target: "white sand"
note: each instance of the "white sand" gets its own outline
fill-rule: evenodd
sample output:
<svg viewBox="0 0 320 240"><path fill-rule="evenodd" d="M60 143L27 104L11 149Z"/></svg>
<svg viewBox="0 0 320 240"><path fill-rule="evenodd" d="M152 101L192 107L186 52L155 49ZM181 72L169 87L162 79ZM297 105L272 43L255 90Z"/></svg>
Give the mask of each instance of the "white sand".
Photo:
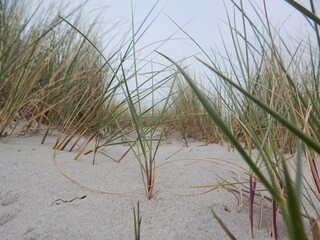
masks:
<svg viewBox="0 0 320 240"><path fill-rule="evenodd" d="M59 170L83 184L105 191L124 192L142 188L141 174L138 163L131 152L119 165L101 154L97 156L96 165L92 166L92 155L83 156L79 161L72 160L76 154L65 151L56 151L56 161L59 168L55 167L53 159L54 153L52 149L55 137L48 137L44 145L40 144L41 136L15 138L4 144L0 142L0 235L2 240L11 239L134 239L132 206L139 200L142 218L141 239L198 239L229 239L212 215L211 210L213 205L216 212L226 224L237 239L249 239L248 230L248 206L240 207L236 198L233 194L222 188L215 189L205 194L200 194L212 188L189 189L173 188L179 186L193 186L217 184L217 175L233 183L231 169L224 166L203 161L190 164L195 161L177 161L157 168L154 195L151 200L147 200L143 190L123 195L104 194L91 190L73 182L61 174ZM157 158L157 165L177 159L219 158L243 165L241 158L236 152L230 152L224 147L217 145L210 145L206 146L198 142L191 143L189 147L183 147L182 143L176 141L161 146ZM260 208L255 205L255 226L254 233L255 239L268 239L271 222L270 211L265 209L262 229L258 231L259 212ZM115 146L105 149L106 153L118 158L127 150L128 146ZM86 196L84 199L77 199L69 203L65 203L50 206L57 199L69 200ZM279 239L286 239L281 220L279 226ZM166 158L181 149L178 153L166 160Z"/></svg>

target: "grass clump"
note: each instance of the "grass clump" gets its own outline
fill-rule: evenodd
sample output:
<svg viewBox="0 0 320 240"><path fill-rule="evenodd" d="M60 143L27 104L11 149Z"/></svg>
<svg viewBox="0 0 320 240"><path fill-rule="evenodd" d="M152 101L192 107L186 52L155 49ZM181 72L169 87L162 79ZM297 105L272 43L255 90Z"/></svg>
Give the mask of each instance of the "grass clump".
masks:
<svg viewBox="0 0 320 240"><path fill-rule="evenodd" d="M26 10L26 2L20 1L3 1L1 5L1 20L0 27L2 35L0 45L1 71L0 84L0 137L20 132L33 126L40 127L42 123L50 128L59 128L64 133L73 128L73 133L92 132L97 130L101 121L100 117L102 113L113 112L113 95L109 89L114 89L110 80L110 71L94 48L84 39L79 37L76 32L68 27L58 15L60 10L54 8L46 12L40 4L32 14ZM89 36L96 45L100 45L100 37L98 33L98 26L95 19L86 29L82 27L81 16L82 5L72 10L65 18L72 20L77 28L83 28L87 36ZM106 93L110 94L108 101L104 100Z"/></svg>
<svg viewBox="0 0 320 240"><path fill-rule="evenodd" d="M317 156L320 152L319 123L319 49L320 45L313 46L310 42L306 42L307 47L303 48L301 43L292 51L282 37L274 32L269 20L266 8L261 13L255 8L263 30L258 28L256 23L247 15L242 2L232 1L235 9L242 17L242 25L233 23L232 18L227 10L230 31L236 56L234 60L229 54L230 47L226 47L225 57L222 64L213 59L200 47L207 59L197 59L202 63L221 81L221 85L217 88L216 79L211 79L211 83L214 89L220 89L210 94L199 87L194 79L178 64L166 56L168 60L175 64L213 121L217 125L248 164L252 173L250 177L250 214L251 236L253 236L253 219L252 208L254 201L256 187L254 179L259 180L271 195L276 205L272 210L274 219L273 236L277 239L276 228L276 214L278 206L285 222L291 239L307 239L307 232L312 232L313 236L319 236L317 224L314 220L319 218L319 213L315 203L319 201L319 160ZM318 29L318 24L313 7L311 11L299 5L298 9L303 14L314 12L306 15L313 25L316 39L320 39ZM312 178L310 182L302 172L302 153L308 165ZM232 120L227 122L220 114L226 111ZM221 100L224 108L221 112L221 105L212 100L218 96ZM310 222L309 231L305 230L303 218ZM285 157L287 152L295 153L295 159ZM254 34L255 40L248 39L249 31ZM256 157L252 151L253 147L259 151ZM289 165L295 176L295 179L289 171ZM309 60L301 62L307 55Z"/></svg>
<svg viewBox="0 0 320 240"><path fill-rule="evenodd" d="M145 192L148 199L152 197L155 182L156 156L164 135L164 129L179 130L188 146L187 138L191 137L211 143L230 143L249 165L249 210L250 234L253 238L253 206L258 195L257 185L262 184L269 194L272 207L273 237L277 238L277 222L278 212L282 214L290 239L305 239L312 234L314 239L318 239L320 235L318 228L320 192L319 158L320 148L320 57L319 19L315 13L313 0L309 9L293 1L286 1L307 17L314 30L316 45L309 41L297 44L293 50L283 38L272 28L266 8L261 12L254 8L260 23L256 23L248 16L241 1L232 1L235 11L242 16L241 26L227 10L230 32L236 57L230 57L229 46L225 46L225 57L219 62L205 51L194 41L206 58L197 58L215 77L207 77L207 86L196 81L184 68L167 56L161 54L176 67L187 83L186 85L177 73L172 73L167 77L161 76L169 67L146 74L141 74L145 59L139 60L137 44L149 27L146 23L147 19L154 10L155 4L141 24L137 26L132 22L132 38L108 57L105 56L95 20L87 29L82 27L79 13L81 6L67 14L48 12L38 18L41 4L31 14L25 10L25 3L17 0L0 2L0 98L0 138L15 134L33 127L47 126L43 142L50 129L60 129L54 149L74 151L76 145L81 141L76 159L93 152L93 165L96 156L105 147L113 144L128 143L128 151L132 150L140 166ZM135 238L139 240L141 220L138 203L136 212L134 207ZM167 95L160 100L155 100L155 92L164 86L169 86ZM230 237L234 237L220 218L212 211L214 216ZM308 167L312 179L307 179L302 170L305 163ZM146 108L143 101L151 97L151 105ZM129 70L125 68L127 61L133 64ZM254 40L248 38L249 33L253 34ZM124 156L120 156L115 162L120 162ZM152 69L154 62L148 62ZM150 74L140 82L141 77ZM135 84L132 90L130 82ZM120 92L123 99L117 97Z"/></svg>
<svg viewBox="0 0 320 240"><path fill-rule="evenodd" d="M167 115L171 122L167 124L168 131L173 132L180 132L182 137L185 142L186 146L188 146L188 138L192 138L209 143L218 143L223 144L226 140L223 135L219 128L211 121L210 117L207 113L199 100L192 90L189 86L185 85L182 79L178 78L175 85L174 89L174 93L172 96L172 105ZM218 99L211 99L220 115L224 118L222 110L222 106ZM207 89L206 93L210 93Z"/></svg>

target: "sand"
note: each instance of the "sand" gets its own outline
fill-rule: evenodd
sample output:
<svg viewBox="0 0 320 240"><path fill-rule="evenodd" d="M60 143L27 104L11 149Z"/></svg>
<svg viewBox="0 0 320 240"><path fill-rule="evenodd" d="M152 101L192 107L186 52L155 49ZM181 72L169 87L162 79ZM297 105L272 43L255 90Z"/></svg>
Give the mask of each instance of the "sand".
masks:
<svg viewBox="0 0 320 240"><path fill-rule="evenodd" d="M53 151L52 147L56 138L49 135L44 145L40 144L42 136L15 137L7 143L0 143L0 235L2 240L11 239L134 239L133 215L132 208L139 200L142 219L141 232L141 239L229 239L212 215L211 210L212 206L237 239L249 239L248 205L238 205L238 194L232 193L224 188L176 188L184 186L214 185L222 181L219 177L231 182L235 181L232 177L238 177L239 170L207 161L194 161L200 158L222 159L246 167L237 152L230 151L224 146L212 144L208 145L194 141L187 147L175 139L161 145L157 158L156 183L152 200L148 200L145 196L138 161L131 152L119 164L101 154L97 155L96 164L92 166L92 154L82 157L79 161L74 160L75 154L67 151ZM262 223L262 229L258 230L260 206L255 206L255 220L254 235L255 239L268 239L271 223L270 211L265 208ZM126 151L128 146L121 145L105 148L105 153L118 159ZM281 219L279 225L279 239L287 239ZM96 191L89 188L97 189L101 191L122 193L138 190L127 194L107 194ZM77 181L76 183L68 179L65 175Z"/></svg>

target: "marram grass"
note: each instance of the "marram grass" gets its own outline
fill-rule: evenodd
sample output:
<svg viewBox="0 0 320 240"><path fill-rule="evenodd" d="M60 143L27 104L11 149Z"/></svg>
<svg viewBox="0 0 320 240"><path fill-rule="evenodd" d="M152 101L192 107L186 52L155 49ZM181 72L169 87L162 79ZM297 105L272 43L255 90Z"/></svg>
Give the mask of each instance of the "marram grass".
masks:
<svg viewBox="0 0 320 240"><path fill-rule="evenodd" d="M260 22L256 24L247 14L241 1L232 1L235 10L242 16L242 22L235 24L230 9L226 11L233 46L225 46L225 57L220 61L210 55L181 28L206 57L197 59L211 72L214 78L197 79L170 56L161 54L172 63L159 71L151 71L144 83L140 82L141 72L146 64L153 69L154 62L139 58L138 42L152 24L147 25L148 19L155 10L156 3L141 24L136 26L132 18L131 37L112 53L105 57L96 19L85 29L81 24L80 7L70 10L70 14L46 18L52 13L48 12L38 18L41 5L32 13L25 11L25 2L17 1L1 1L0 22L0 113L0 138L10 137L36 127L46 126L42 143L53 128L60 131L53 149L77 151L76 159L92 153L94 165L96 154L103 154L102 149L108 146L124 143L129 145L126 153L113 161L119 163L129 151L134 151L139 164L147 198L151 199L156 180L156 163L157 153L165 136L178 130L188 146L188 136L209 143L227 143L238 151L249 166L249 180L235 183L244 186L249 183L247 193L249 197L249 214L251 237L254 231L253 205L259 194L255 187L258 181L272 196L268 199L272 204L272 236L277 239L277 215L282 214L290 239L320 238L319 225L320 177L319 173L320 133L320 48L319 19L312 0L309 8L295 1L285 1L306 17L314 31L314 40L298 44L292 49L291 44L274 31L266 10L253 9L257 14ZM141 220L138 206L134 210L135 239L139 239ZM235 238L224 222L212 209L212 214L230 238ZM159 101L155 99L156 92L167 86L167 94ZM309 168L311 180L307 180L302 171L304 164ZM162 77L175 65L178 72L171 71L167 77ZM230 57L229 48L234 47L235 57ZM127 61L133 64L131 69L125 69ZM147 108L143 103L146 99L151 99ZM249 32L253 33L255 40L249 39ZM258 150L258 156L253 155L253 149ZM291 158L284 154L293 154ZM134 89L129 82L134 82Z"/></svg>

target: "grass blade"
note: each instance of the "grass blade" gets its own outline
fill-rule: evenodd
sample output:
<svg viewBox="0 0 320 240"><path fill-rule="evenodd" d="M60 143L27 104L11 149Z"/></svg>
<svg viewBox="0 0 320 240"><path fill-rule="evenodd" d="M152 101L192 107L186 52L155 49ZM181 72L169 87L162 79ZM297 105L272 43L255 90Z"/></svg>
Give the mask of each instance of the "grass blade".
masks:
<svg viewBox="0 0 320 240"><path fill-rule="evenodd" d="M187 81L190 86L196 94L199 99L207 111L211 118L224 133L229 140L231 144L235 147L259 179L272 195L277 201L282 202L283 200L275 188L269 182L258 168L255 163L233 135L232 133L211 104L206 97L195 84L186 72L176 63L168 57L160 53L159 54L174 64L178 69Z"/></svg>
<svg viewBox="0 0 320 240"><path fill-rule="evenodd" d="M234 236L224 223L221 218L219 218L217 214L214 211L213 206L212 209L211 208L213 216L217 221L219 224L223 229L228 236L231 240L236 240L235 236Z"/></svg>

